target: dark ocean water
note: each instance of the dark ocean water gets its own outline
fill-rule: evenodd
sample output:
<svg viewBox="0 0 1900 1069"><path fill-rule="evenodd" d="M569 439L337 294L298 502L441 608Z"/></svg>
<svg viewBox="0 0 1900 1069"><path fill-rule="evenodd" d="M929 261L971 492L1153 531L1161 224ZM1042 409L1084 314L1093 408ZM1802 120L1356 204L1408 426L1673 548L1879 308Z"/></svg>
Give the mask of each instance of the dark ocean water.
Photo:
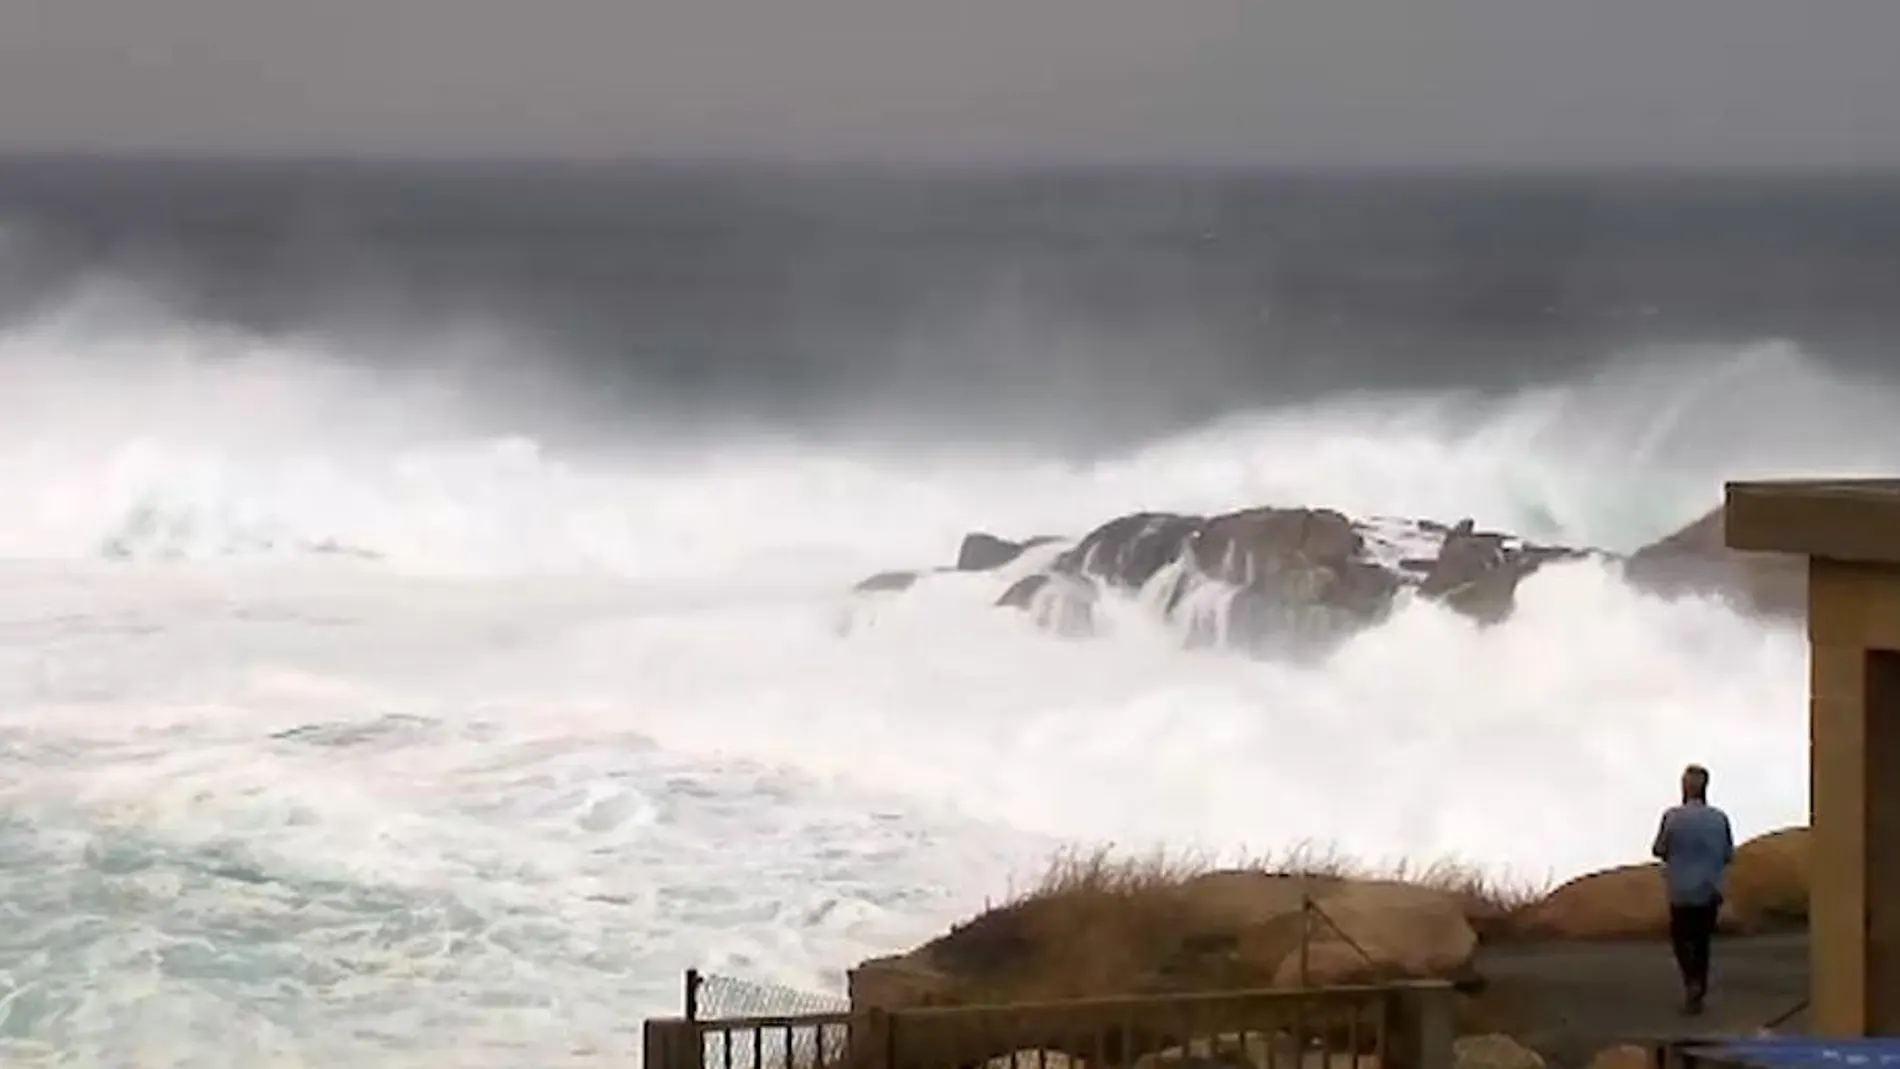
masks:
<svg viewBox="0 0 1900 1069"><path fill-rule="evenodd" d="M1833 365L1865 371L1893 366L1900 349L1900 177L1330 175L1168 171L916 172L823 169L178 163L19 160L0 164L0 315L20 315L88 276L124 279L192 316L251 327L387 334L473 323L506 329L514 358L581 388L603 416L628 409L793 422L924 420L1000 435L1056 433L1088 443L1175 428L1222 412L1351 388L1468 387L1499 389L1566 375L1620 354L1784 339ZM400 364L407 349L387 342L353 348L362 359Z"/></svg>

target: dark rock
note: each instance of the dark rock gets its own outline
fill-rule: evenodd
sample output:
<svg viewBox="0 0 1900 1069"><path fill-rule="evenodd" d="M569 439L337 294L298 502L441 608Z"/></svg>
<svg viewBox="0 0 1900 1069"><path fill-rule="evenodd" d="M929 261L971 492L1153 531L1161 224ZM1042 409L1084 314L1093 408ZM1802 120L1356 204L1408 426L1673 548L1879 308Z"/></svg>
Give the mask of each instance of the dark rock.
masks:
<svg viewBox="0 0 1900 1069"><path fill-rule="evenodd" d="M1102 591L1142 592L1148 606L1179 626L1189 646L1221 645L1263 653L1316 652L1384 618L1406 588L1486 624L1503 621L1513 612L1518 585L1548 563L1607 553L1526 543L1502 533L1480 530L1470 517L1453 524L1380 518L1363 525L1332 509L1261 507L1211 517L1149 511L1117 517L1098 527L1054 560L1047 571L1021 577L994 604L1029 612L1040 627L1068 636L1092 633ZM1751 611L1796 615L1805 611L1805 563L1779 554L1740 554L1726 549L1719 510L1622 562L1625 576L1638 587L1665 592L1722 593ZM985 572L1017 560L1026 549L1055 540L1044 536L1018 543L975 531L960 546L956 570ZM859 592L895 592L914 586L920 572L884 572L856 584ZM1435 545L1434 555L1397 557L1416 544ZM1170 576L1164 589L1154 582L1164 573Z"/></svg>
<svg viewBox="0 0 1900 1069"><path fill-rule="evenodd" d="M1469 519L1448 532L1438 555L1417 588L1420 596L1443 602L1455 609L1484 623L1494 623L1506 617L1515 606L1516 585L1537 566L1515 555L1507 549L1504 537L1497 533L1477 533Z"/></svg>
<svg viewBox="0 0 1900 1069"><path fill-rule="evenodd" d="M1029 550L1062 540L1055 536L1038 536L1019 542L1014 542L982 532L974 532L966 536L960 546L955 571L989 571L1011 563Z"/></svg>
<svg viewBox="0 0 1900 1069"><path fill-rule="evenodd" d="M853 586L853 591L860 593L883 592L896 592L906 590L913 586L919 578L919 573L915 571L889 571L879 573L862 580Z"/></svg>
<svg viewBox="0 0 1900 1069"><path fill-rule="evenodd" d="M1049 574L1035 573L1023 577L1007 588L994 604L999 607L1007 607L1026 610L1031 609L1036 597L1051 580Z"/></svg>
<svg viewBox="0 0 1900 1069"><path fill-rule="evenodd" d="M1082 637L1094 633L1094 610L1098 596L1095 586L1087 580L1072 576L1035 573L1017 580L995 602L996 606L1014 608L1030 613L1038 626L1050 632L1070 637Z"/></svg>
<svg viewBox="0 0 1900 1069"><path fill-rule="evenodd" d="M988 571L1002 566L1014 560L1027 548L1025 543L1014 542L982 532L974 532L965 536L960 546L955 567L959 571Z"/></svg>
<svg viewBox="0 0 1900 1069"><path fill-rule="evenodd" d="M1055 570L1061 573L1097 577L1117 587L1139 589L1164 568L1178 559L1203 522L1202 518L1168 513L1136 513L1112 520L1094 530L1056 560Z"/></svg>
<svg viewBox="0 0 1900 1069"><path fill-rule="evenodd" d="M1633 585L1665 596L1695 594L1724 596L1744 610L1768 616L1805 617L1807 608L1807 559L1798 555L1733 551L1726 546L1723 509L1718 508L1689 525L1634 553L1624 562L1624 577Z"/></svg>
<svg viewBox="0 0 1900 1069"><path fill-rule="evenodd" d="M1497 532L1479 532L1469 518L1449 530L1437 555L1418 586L1419 595L1438 601L1482 623L1491 624L1505 620L1515 608L1515 592L1521 582L1547 563L1579 557L1581 552L1563 547L1549 547L1518 543Z"/></svg>
<svg viewBox="0 0 1900 1069"><path fill-rule="evenodd" d="M1194 561L1201 574L1240 588L1230 609L1229 639L1254 641L1278 635L1316 638L1375 621L1388 611L1401 584L1398 576L1366 557L1364 537L1349 519L1333 510L1261 508L1221 516L1205 524L1193 544Z"/></svg>

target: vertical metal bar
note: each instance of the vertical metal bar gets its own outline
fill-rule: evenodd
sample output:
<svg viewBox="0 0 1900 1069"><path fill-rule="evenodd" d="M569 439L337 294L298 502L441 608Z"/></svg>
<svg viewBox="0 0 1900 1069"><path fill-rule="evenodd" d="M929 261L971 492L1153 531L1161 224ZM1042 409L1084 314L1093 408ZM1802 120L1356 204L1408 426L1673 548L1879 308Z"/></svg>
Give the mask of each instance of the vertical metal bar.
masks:
<svg viewBox="0 0 1900 1069"><path fill-rule="evenodd" d="M1307 1001L1303 993L1294 1001L1292 1040L1294 1063L1296 1067L1303 1067L1308 1046L1307 1015Z"/></svg>
<svg viewBox="0 0 1900 1069"><path fill-rule="evenodd" d="M702 976L696 968L690 968L685 971L683 979L684 995L684 1018L689 1021L698 1021L699 997Z"/></svg>
<svg viewBox="0 0 1900 1069"><path fill-rule="evenodd" d="M1303 874L1300 878L1300 891L1301 895L1298 958L1298 985L1302 992L1310 988L1310 953L1313 915L1316 905L1310 891L1309 876Z"/></svg>
<svg viewBox="0 0 1900 1069"><path fill-rule="evenodd" d="M1383 1068L1390 1063L1392 1032L1395 1025L1394 996L1388 992L1379 999L1378 1010L1379 1017L1375 1045L1376 1064Z"/></svg>

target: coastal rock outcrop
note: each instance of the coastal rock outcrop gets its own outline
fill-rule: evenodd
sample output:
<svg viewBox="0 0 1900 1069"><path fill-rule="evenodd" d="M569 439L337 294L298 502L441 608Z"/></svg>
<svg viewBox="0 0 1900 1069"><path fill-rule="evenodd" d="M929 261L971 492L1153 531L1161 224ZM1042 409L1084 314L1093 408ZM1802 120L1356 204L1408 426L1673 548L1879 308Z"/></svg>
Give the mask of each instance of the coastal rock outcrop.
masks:
<svg viewBox="0 0 1900 1069"><path fill-rule="evenodd" d="M955 566L956 571L972 572L991 571L1009 564L1029 550L1058 540L1050 536L1040 536L1021 541L1013 541L985 532L971 532L961 541Z"/></svg>
<svg viewBox="0 0 1900 1069"><path fill-rule="evenodd" d="M1502 933L1514 940L1592 941L1666 938L1670 924L1660 866L1653 864L1635 864L1580 876L1560 886L1507 922ZM1808 914L1808 828L1796 827L1769 833L1739 845L1729 873L1725 900L1719 920L1720 931L1730 934L1756 934L1804 928Z"/></svg>
<svg viewBox="0 0 1900 1069"><path fill-rule="evenodd" d="M912 570L892 570L871 575L855 584L852 589L856 593L876 593L899 592L909 589L915 585L921 577L919 572Z"/></svg>
<svg viewBox="0 0 1900 1069"><path fill-rule="evenodd" d="M1469 520L1457 526L1384 518L1360 521L1330 509L1262 507L1210 517L1150 512L1117 517L1092 531L1054 561L1054 573L1083 577L1111 589L1140 593L1164 616L1181 624L1190 644L1260 649L1319 648L1381 620L1408 589L1488 624L1508 615L1518 583L1549 561L1581 556L1580 550L1532 545L1502 533L1477 531Z"/></svg>
<svg viewBox="0 0 1900 1069"><path fill-rule="evenodd" d="M851 1006L862 1010L1260 988L1345 985L1405 978L1444 979L1458 988L1456 1064L1493 1069L1533 1069L1542 1064L1580 1064L1622 1035L1648 1034L1641 1022L1670 1015L1666 899L1654 865L1627 865L1583 876L1535 898L1487 882L1459 868L1424 870L1416 881L1252 870L1197 870L1193 866L1107 863L1058 864L1040 889L983 912L907 953L865 961L849 974ZM1734 936L1778 934L1805 928L1808 896L1808 829L1794 826L1743 842L1730 872L1722 929ZM1275 1036L1182 1038L1156 1034L1133 1037L1139 1065L1263 1064ZM1757 1021L1783 1009L1777 987L1751 1002ZM1064 1048L1062 1037L1013 1036L1012 1047ZM1553 997L1601 1001L1599 1009L1578 1015L1551 1002ZM1770 938L1760 953L1779 954L1787 941ZM1789 976L1787 991L1805 990L1805 977ZM1232 1038L1242 1046L1215 1050Z"/></svg>
<svg viewBox="0 0 1900 1069"><path fill-rule="evenodd" d="M1402 882L1228 871L1141 889L1087 890L1031 897L992 909L909 953L865 962L849 975L853 1007L897 1008L1120 993L1155 993L1298 986L1303 971L1311 984L1334 985L1402 978L1468 978L1478 941L1457 894ZM1303 910L1303 890L1324 913L1324 920ZM1299 951L1304 936L1310 948L1303 961Z"/></svg>
<svg viewBox="0 0 1900 1069"><path fill-rule="evenodd" d="M1418 586L1419 595L1440 602L1483 623L1498 623L1514 610L1517 586L1546 563L1585 556L1583 552L1567 548L1519 544L1499 533L1477 531L1469 519L1445 533Z"/></svg>
<svg viewBox="0 0 1900 1069"><path fill-rule="evenodd" d="M1719 507L1689 525L1635 552L1624 562L1624 574L1632 584L1663 594L1712 594L1727 597L1740 608L1764 615L1800 618L1806 614L1807 562L1804 557L1786 554L1741 552L1726 548L1723 510Z"/></svg>
<svg viewBox="0 0 1900 1069"><path fill-rule="evenodd" d="M1720 509L1623 559L1598 550L1534 543L1503 532L1480 530L1470 518L1449 525L1427 519L1357 518L1326 508L1260 507L1211 516L1139 511L1107 520L1072 543L1031 559L1024 553L1061 540L1045 536L1019 541L975 531L962 540L955 564L930 571L1005 572L1009 583L994 604L1030 613L1040 627L1068 637L1095 633L1101 594L1114 591L1140 602L1176 629L1187 646L1217 646L1268 655L1319 653L1384 618L1407 597L1433 602L1486 626L1510 618L1521 583L1549 564L1592 558L1617 566L1632 585L1666 596L1718 594L1747 612L1796 617L1805 611L1805 562L1780 554L1733 553L1724 544ZM859 593L892 593L909 588L929 571L884 572L856 585Z"/></svg>
<svg viewBox="0 0 1900 1069"><path fill-rule="evenodd" d="M1541 1058L1576 1065L1619 1035L1618 1013L1671 1012L1665 994L1658 1010L1647 991L1626 998L1632 968L1667 992L1667 915L1661 879L1653 865L1630 865L1582 876L1532 900L1454 871L1428 873L1416 881L1263 871L1103 865L1099 862L1054 868L1052 881L1023 897L985 911L909 952L866 961L849 973L850 1001L857 1010L1245 989L1346 985L1409 978L1448 979L1458 990L1459 1064L1535 1067ZM1808 913L1807 829L1796 826L1742 843L1730 873L1723 931L1739 937L1800 931ZM1586 1023L1554 1018L1545 996L1583 997L1598 983L1610 1008ZM1159 1035L1145 1038L1147 1057L1167 1062L1204 1056L1194 1045ZM1596 946L1580 959L1576 943L1633 940L1630 947Z"/></svg>

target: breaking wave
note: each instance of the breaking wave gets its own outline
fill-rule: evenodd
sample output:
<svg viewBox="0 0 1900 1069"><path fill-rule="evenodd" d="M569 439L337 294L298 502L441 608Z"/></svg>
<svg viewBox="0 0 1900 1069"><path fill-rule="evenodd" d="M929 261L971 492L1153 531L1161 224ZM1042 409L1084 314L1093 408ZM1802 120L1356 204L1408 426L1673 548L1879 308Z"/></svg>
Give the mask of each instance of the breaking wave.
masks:
<svg viewBox="0 0 1900 1069"><path fill-rule="evenodd" d="M438 376L381 376L320 338L264 337L78 303L0 332L0 550L13 557L208 559L320 553L374 559L396 569L486 574L598 568L621 574L692 573L813 555L909 563L939 558L967 528L1076 535L1114 514L1141 509L1212 511L1262 503L1327 505L1352 513L1461 518L1528 536L1624 550L1666 531L1712 505L1724 476L1891 471L1900 451L1890 432L1900 399L1893 390L1831 374L1792 346L1771 341L1739 349L1630 354L1587 379L1508 394L1339 395L1310 404L1257 411L1170 438L1078 460L1004 443L956 442L914 447L740 428L688 441L635 415L608 442L568 451L545 441L550 427L509 423L486 396L466 339L421 338L442 352Z"/></svg>

